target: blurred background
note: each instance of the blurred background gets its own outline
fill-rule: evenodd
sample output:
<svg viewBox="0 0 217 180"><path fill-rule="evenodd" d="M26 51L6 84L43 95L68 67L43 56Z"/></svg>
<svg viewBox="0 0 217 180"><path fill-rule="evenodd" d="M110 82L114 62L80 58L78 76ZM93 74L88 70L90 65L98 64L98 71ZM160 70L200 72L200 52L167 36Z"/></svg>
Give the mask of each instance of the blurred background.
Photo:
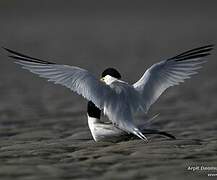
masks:
<svg viewBox="0 0 217 180"><path fill-rule="evenodd" d="M199 73L183 85L169 89L151 109L150 115L160 113L158 120L154 125L158 128L170 131L181 139L190 139L190 141L179 140L170 144L174 149L164 145L169 143L165 140L163 147L160 143L162 139L155 138L149 145L144 144L140 149L142 141L132 141L115 145L94 143L87 128L86 111L86 100L64 88L41 79L30 73L23 70L6 57L7 53L2 49L0 53L0 179L21 178L32 179L89 178L119 179L148 178L161 178L176 177L203 178L208 176L196 173L192 174L186 170L186 164L203 163L207 164L216 162L216 147L217 109L216 50L207 58L208 62ZM147 68L159 61L173 56L190 49L209 44L216 44L217 32L217 3L213 1L100 1L93 0L89 1L82 0L78 1L56 0L49 1L17 0L0 0L0 45L31 56L58 63L78 66L87 69L98 77L106 67L115 67L122 73L123 79L132 83L139 79ZM138 160L144 157L146 161L152 158L147 164L142 164L144 168L136 160L133 167L125 164L132 164L131 157L135 160L134 153L138 156ZM111 148L118 149L119 153L111 153ZM165 159L168 159L166 169L162 169L162 163L165 167ZM148 148L152 151L152 156L146 152ZM168 160L172 153L172 163ZM153 147L157 153L153 156ZM177 152L176 147L183 147ZM90 146L89 150L84 143ZM152 169L147 169L151 165Z"/></svg>

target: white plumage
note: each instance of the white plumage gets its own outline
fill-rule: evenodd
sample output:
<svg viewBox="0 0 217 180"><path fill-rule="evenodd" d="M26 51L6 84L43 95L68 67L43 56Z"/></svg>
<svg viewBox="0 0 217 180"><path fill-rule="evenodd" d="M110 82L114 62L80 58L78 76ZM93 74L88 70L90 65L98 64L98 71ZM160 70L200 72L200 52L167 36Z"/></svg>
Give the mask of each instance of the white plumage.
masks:
<svg viewBox="0 0 217 180"><path fill-rule="evenodd" d="M166 89L172 86L177 85L182 82L186 79L190 78L190 76L197 73L196 70L200 69L202 64L206 62L205 60L204 60L200 57L191 58L182 60L180 55L180 57L170 59L163 61L162 61L151 66L144 74L139 81L136 82L133 86L141 95L145 104L146 112L148 111L150 107L159 97Z"/></svg>
<svg viewBox="0 0 217 180"><path fill-rule="evenodd" d="M94 77L91 73L84 69L78 67L66 65L59 65L51 62L45 61L18 53L9 49L5 48L12 55L8 56L16 59L16 63L21 65L23 68L28 70L33 73L37 74L41 77L46 78L56 84L60 84L81 95L88 100L93 102L109 119L113 124L114 128L116 126L124 132L131 133L146 141L146 138L141 131L133 121L133 116L136 112L141 111L148 112L150 107L168 87L177 85L192 75L197 73L196 70L198 70L205 61L202 58L208 55L213 46L212 45L208 45L185 52L179 55L152 65L137 82L131 85L110 75L103 77L101 81ZM89 124L90 129L94 127Z"/></svg>

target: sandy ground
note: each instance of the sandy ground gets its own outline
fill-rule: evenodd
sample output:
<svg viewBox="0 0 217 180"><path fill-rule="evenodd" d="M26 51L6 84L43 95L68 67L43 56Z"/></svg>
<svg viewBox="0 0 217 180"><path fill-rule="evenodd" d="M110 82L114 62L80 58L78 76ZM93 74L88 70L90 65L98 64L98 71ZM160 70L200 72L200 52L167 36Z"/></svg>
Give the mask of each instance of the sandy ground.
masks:
<svg viewBox="0 0 217 180"><path fill-rule="evenodd" d="M217 94L217 69L216 51L208 58L208 62L198 75L189 80L183 85L169 89L151 109L150 116L160 112L160 117L153 125L157 128L168 131L176 135L177 140L170 140L155 136L149 137L150 141L146 143L140 140L127 141L114 144L108 143L95 143L92 139L87 125L86 112L86 101L62 87L47 82L21 69L5 56L5 52L1 49L0 54L0 171L0 179L4 180L11 179L29 180L50 179L144 179L215 179L207 176L208 172L217 174L217 171L198 170L194 171L188 170L188 166L212 166L217 167L217 110L216 98ZM217 18L216 4L212 4L205 1L195 1L178 3L166 1L161 4L157 3L129 3L125 1L114 2L84 1L73 3L66 1L20 1L11 1L1 0L0 5L0 45L47 60L53 61L58 63L75 65L91 70L97 77L107 66L119 68L124 80L134 83L150 65L163 59L168 58L181 52L195 47L212 43L216 44L217 30L216 16Z"/></svg>

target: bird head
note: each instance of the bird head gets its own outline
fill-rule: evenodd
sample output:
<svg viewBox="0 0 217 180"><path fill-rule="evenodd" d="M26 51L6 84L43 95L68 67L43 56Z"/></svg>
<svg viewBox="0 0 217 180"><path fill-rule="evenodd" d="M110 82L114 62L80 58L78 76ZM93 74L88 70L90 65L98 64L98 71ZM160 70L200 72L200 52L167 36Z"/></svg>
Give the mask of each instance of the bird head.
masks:
<svg viewBox="0 0 217 180"><path fill-rule="evenodd" d="M119 79L121 79L121 75L120 74L116 69L112 68L108 68L104 70L101 76L101 79L99 79L108 85L115 81Z"/></svg>

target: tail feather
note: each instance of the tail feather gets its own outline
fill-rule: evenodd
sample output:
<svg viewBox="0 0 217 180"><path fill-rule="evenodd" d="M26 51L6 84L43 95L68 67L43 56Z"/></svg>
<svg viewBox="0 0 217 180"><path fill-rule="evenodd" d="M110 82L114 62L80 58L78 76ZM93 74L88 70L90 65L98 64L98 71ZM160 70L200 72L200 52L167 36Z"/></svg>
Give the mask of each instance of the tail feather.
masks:
<svg viewBox="0 0 217 180"><path fill-rule="evenodd" d="M144 135L143 133L138 130L140 129L134 128L133 133L137 136L144 141L146 141L147 143L148 140Z"/></svg>

